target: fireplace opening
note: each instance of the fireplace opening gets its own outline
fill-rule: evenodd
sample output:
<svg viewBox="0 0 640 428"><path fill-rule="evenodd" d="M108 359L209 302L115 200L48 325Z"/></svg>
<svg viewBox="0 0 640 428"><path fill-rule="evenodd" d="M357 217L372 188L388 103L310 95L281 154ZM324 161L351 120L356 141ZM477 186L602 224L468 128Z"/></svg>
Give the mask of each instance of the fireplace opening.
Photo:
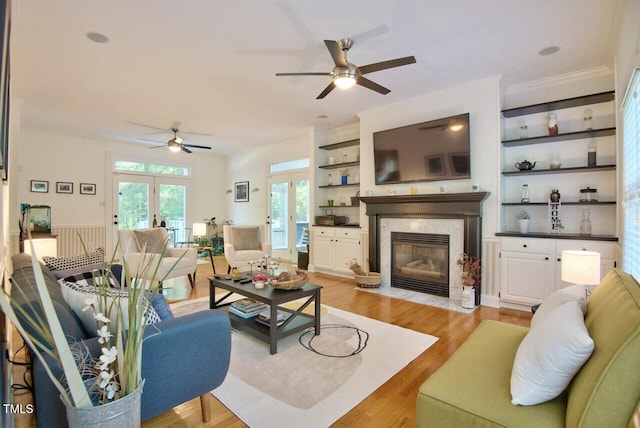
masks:
<svg viewBox="0 0 640 428"><path fill-rule="evenodd" d="M408 289L444 297L449 297L449 235L396 232L391 232L391 287Z"/></svg>

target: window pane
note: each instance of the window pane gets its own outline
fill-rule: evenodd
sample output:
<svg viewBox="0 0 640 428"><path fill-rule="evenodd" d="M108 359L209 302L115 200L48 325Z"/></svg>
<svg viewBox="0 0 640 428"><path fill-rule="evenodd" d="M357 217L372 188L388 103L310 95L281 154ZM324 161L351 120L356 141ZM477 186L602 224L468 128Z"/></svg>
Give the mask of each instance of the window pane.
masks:
<svg viewBox="0 0 640 428"><path fill-rule="evenodd" d="M624 193L623 198L624 213L623 234L623 269L640 280L640 143L640 69L636 69L632 77L623 105L624 114L623 119L623 159L624 163L623 186Z"/></svg>
<svg viewBox="0 0 640 428"><path fill-rule="evenodd" d="M302 159L273 164L269 166L271 172L279 172L293 170L297 169L308 168L310 164L309 158Z"/></svg>
<svg viewBox="0 0 640 428"><path fill-rule="evenodd" d="M145 173L165 175L184 176L189 176L189 168L176 166L145 163L139 162L121 161L117 160L113 163L116 170L127 171L145 172Z"/></svg>

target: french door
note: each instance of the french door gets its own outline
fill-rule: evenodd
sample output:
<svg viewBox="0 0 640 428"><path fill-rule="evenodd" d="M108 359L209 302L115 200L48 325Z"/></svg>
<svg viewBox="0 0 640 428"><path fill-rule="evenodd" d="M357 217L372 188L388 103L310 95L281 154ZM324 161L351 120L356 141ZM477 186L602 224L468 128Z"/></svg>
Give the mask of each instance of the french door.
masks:
<svg viewBox="0 0 640 428"><path fill-rule="evenodd" d="M117 243L117 231L123 229L152 228L154 215L159 227L163 222L169 233L170 244L192 240L190 225L186 225L186 210L187 184L184 179L137 174L114 174L114 195L113 206L115 211L114 216L114 237Z"/></svg>
<svg viewBox="0 0 640 428"><path fill-rule="evenodd" d="M276 174L269 176L270 198L269 205L270 209L269 222L269 231L273 257L288 261L296 262L298 250L303 249L300 245L304 229L309 227L309 209L310 187L308 172Z"/></svg>

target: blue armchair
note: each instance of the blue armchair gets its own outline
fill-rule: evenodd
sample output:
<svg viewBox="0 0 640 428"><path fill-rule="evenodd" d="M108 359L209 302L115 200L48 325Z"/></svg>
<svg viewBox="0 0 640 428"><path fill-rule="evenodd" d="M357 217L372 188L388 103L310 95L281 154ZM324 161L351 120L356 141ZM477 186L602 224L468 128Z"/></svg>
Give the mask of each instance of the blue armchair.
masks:
<svg viewBox="0 0 640 428"><path fill-rule="evenodd" d="M210 418L209 393L223 382L229 367L231 343L230 324L227 315L215 310L206 310L176 318L166 319L147 327L143 344L142 363L142 377L145 381L142 397L141 417L143 421L151 418L193 398L200 397L204 422ZM32 372L34 405L38 427L67 427L66 411L58 391L50 380L41 362L34 358ZM72 342L83 340L92 355L100 356L100 347L96 338L86 332L82 323L63 299L59 284L49 270L43 266L45 280L63 329ZM17 304L24 305L35 299L28 283L35 283L31 258L23 253L13 256L12 288L19 287L25 292L25 297L12 292Z"/></svg>

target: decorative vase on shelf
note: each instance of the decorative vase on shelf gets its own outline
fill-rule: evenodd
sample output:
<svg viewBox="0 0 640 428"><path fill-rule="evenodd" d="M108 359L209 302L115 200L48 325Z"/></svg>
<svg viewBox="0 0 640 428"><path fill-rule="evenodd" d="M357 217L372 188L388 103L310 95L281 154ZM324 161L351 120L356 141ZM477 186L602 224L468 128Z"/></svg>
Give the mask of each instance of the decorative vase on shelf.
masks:
<svg viewBox="0 0 640 428"><path fill-rule="evenodd" d="M518 219L520 233L524 234L528 233L529 228L529 224L530 220L528 219Z"/></svg>
<svg viewBox="0 0 640 428"><path fill-rule="evenodd" d="M561 167L561 162L560 155L558 149L553 148L551 152L550 167L550 169L560 169Z"/></svg>
<svg viewBox="0 0 640 428"><path fill-rule="evenodd" d="M551 113L546 116L546 121L549 135L557 135L558 133L558 122L557 117L555 113Z"/></svg>
<svg viewBox="0 0 640 428"><path fill-rule="evenodd" d="M475 307L475 288L472 286L463 285L463 289L461 295L461 307L471 309Z"/></svg>

